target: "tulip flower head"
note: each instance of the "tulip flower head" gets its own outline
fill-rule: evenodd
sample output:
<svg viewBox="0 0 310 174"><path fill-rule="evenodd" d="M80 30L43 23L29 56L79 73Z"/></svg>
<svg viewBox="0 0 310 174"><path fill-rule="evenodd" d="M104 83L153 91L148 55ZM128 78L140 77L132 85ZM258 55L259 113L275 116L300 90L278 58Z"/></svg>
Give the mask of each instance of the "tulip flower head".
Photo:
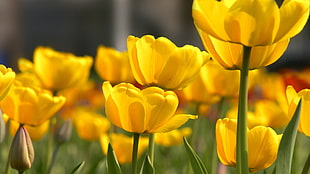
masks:
<svg viewBox="0 0 310 174"><path fill-rule="evenodd" d="M15 78L15 73L11 68L7 68L3 65L0 65L0 83L1 81L0 86L0 101L6 96L9 90L12 85Z"/></svg>
<svg viewBox="0 0 310 174"><path fill-rule="evenodd" d="M161 87L165 89L181 89L185 87L191 83L198 76L200 69L210 57L208 53L201 51L196 47L190 45L186 45L182 47L178 47L168 39L164 37L160 37L156 39L150 35L146 35L140 38L129 36L127 40L127 44L130 64L134 76L138 83L142 85L151 86L157 86Z"/></svg>
<svg viewBox="0 0 310 174"><path fill-rule="evenodd" d="M229 70L225 69L216 61L212 59L210 59L201 69L200 73L202 81L202 82L205 86L208 92L214 95L220 96L223 97L237 97L239 93L239 85L240 71L234 70ZM253 86L253 82L256 76L257 72L255 70L249 72L249 87Z"/></svg>
<svg viewBox="0 0 310 174"><path fill-rule="evenodd" d="M101 135L108 132L110 127L110 123L107 118L100 114L96 113L96 112L89 109L83 108L77 108L72 112L73 118L73 122L75 126L77 132L80 138L90 141L95 141L99 139L100 135Z"/></svg>
<svg viewBox="0 0 310 174"><path fill-rule="evenodd" d="M102 86L104 97L105 95L105 111L108 119L115 125L129 132L140 133L145 133L168 132L177 128L184 124L189 119L194 119L198 117L196 116L185 114L179 114L175 115L178 105L178 99L175 93L171 91L165 91L157 87L149 87L141 90L128 83L123 83L116 85L113 88L109 82L104 82Z"/></svg>
<svg viewBox="0 0 310 174"><path fill-rule="evenodd" d="M215 38L207 34L200 30L198 30L200 34L203 44L206 49L212 56L216 60L226 69L241 69L243 60L244 49L243 45L236 43L226 42ZM249 69L257 69L271 64L278 60L286 50L289 43L289 39L284 41L278 42L270 45L258 46L253 46L251 49L250 58Z"/></svg>
<svg viewBox="0 0 310 174"><path fill-rule="evenodd" d="M53 96L51 92L47 90L44 90L39 88L35 88L24 86L20 81L15 81L12 88L8 94L1 103L1 107L3 112L11 119L16 121L21 124L37 126L48 120L50 118L63 106L65 102L65 98L61 96Z"/></svg>
<svg viewBox="0 0 310 174"><path fill-rule="evenodd" d="M47 47L37 47L34 52L33 65L34 71L39 78L42 82L43 86L48 89L53 91L56 90L60 90L84 83L88 78L93 61L92 57L86 56L82 57L78 57L70 53L65 53L56 51L51 48Z"/></svg>
<svg viewBox="0 0 310 174"><path fill-rule="evenodd" d="M275 131L269 127L261 126L257 126L247 131L248 137L248 166L250 172L255 172L259 170L264 169L268 167L273 164L276 159L277 155L278 149L282 135L277 135ZM224 119L219 119L216 124L216 134L217 150L218 156L220 160L224 165L235 166L236 164L236 137L237 119L230 119L226 118Z"/></svg>
<svg viewBox="0 0 310 174"><path fill-rule="evenodd" d="M309 0L284 0L280 7L275 0L223 0L219 1L215 0L194 0L192 10L195 25L206 49L223 67L230 69L241 69L243 60L243 56L244 46L252 48L250 55L250 62L249 69L254 69L266 66L274 62L279 59L286 49L290 39L301 31L306 23L309 15Z"/></svg>
<svg viewBox="0 0 310 174"><path fill-rule="evenodd" d="M300 119L298 129L298 131L304 134L309 137L310 137L310 129L309 125L310 121L309 114L310 116L310 89L304 89L300 91L299 90L298 94L292 86L288 86L287 89L287 97L289 105L289 109L288 113L290 117L292 117L297 107L298 103L301 98L302 102L300 113Z"/></svg>
<svg viewBox="0 0 310 174"><path fill-rule="evenodd" d="M270 45L279 42L288 40L300 32L306 23L309 16L309 0L284 0L280 7L275 0L223 0L219 1L215 0L194 0L192 13L196 27L214 38L227 42L236 43L251 47L255 46Z"/></svg>
<svg viewBox="0 0 310 174"><path fill-rule="evenodd" d="M95 69L99 76L103 79L107 81L109 81L113 84L116 84L122 82L126 82L131 83L135 81L134 77L133 76L129 62L129 59L127 51L123 52L120 52L112 48L102 46L98 46L95 64Z"/></svg>

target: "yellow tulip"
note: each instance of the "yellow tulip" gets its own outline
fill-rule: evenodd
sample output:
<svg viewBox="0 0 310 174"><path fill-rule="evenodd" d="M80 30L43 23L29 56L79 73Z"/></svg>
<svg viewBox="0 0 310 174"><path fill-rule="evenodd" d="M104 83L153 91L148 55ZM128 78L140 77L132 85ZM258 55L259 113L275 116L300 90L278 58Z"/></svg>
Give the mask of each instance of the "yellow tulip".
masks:
<svg viewBox="0 0 310 174"><path fill-rule="evenodd" d="M75 126L77 132L80 138L81 138L88 141L94 141L99 139L100 135L104 134L102 133L107 133L110 127L110 122L103 116L89 109L83 108L80 107L75 109L72 114L73 116L73 122Z"/></svg>
<svg viewBox="0 0 310 174"><path fill-rule="evenodd" d="M155 134L155 143L160 145L168 147L173 146L179 145L183 143L183 137L187 137L191 135L192 131L190 128L186 127L185 128L173 130L169 132L165 133L159 133Z"/></svg>
<svg viewBox="0 0 310 174"><path fill-rule="evenodd" d="M0 65L0 83L1 81L0 86L0 101L6 96L12 85L15 78L15 73L11 68L7 68L3 65Z"/></svg>
<svg viewBox="0 0 310 174"><path fill-rule="evenodd" d="M51 48L45 47L37 47L34 52L33 65L34 71L39 78L42 82L44 87L48 89L53 91L55 90L59 90L75 86L84 83L88 78L92 64L93 60L91 57L87 56L82 57L78 57L70 53L57 52Z"/></svg>
<svg viewBox="0 0 310 174"><path fill-rule="evenodd" d="M203 73L201 72L196 80L195 80L189 85L183 89L177 92L181 96L181 98L188 102L193 102L201 104L213 104L219 101L220 99L221 98L217 95L208 91L208 89L206 85L203 81L203 76L207 76L209 74Z"/></svg>
<svg viewBox="0 0 310 174"><path fill-rule="evenodd" d="M129 132L140 133L146 133L167 132L175 129L179 127L185 123L189 119L194 119L198 117L196 116L185 114L179 114L175 115L178 105L178 99L175 93L171 91L165 91L157 87L151 87L141 90L128 83L122 83L117 85L112 88L110 82L104 82L102 86L103 92L105 99L105 111L108 119L115 125Z"/></svg>
<svg viewBox="0 0 310 174"><path fill-rule="evenodd" d="M241 44L228 42L223 41L215 38L207 34L200 30L200 36L202 40L203 44L206 49L212 56L216 60L224 67L227 69L241 69L243 60L243 52L244 48ZM253 46L251 50L250 57L249 69L257 69L269 65L273 63L280 58L285 51L288 45L289 39L284 41L278 42L270 45L258 46Z"/></svg>
<svg viewBox="0 0 310 174"><path fill-rule="evenodd" d="M247 122L248 128L252 128L259 125L266 126L267 126L269 122L268 121L268 117L267 119L264 115L262 116L257 114L253 111L248 111L247 114ZM237 106L233 106L226 114L226 118L233 119L237 119L238 112L238 108Z"/></svg>
<svg viewBox="0 0 310 174"><path fill-rule="evenodd" d="M73 107L77 105L86 105L96 110L97 109L102 108L102 105L104 105L104 96L102 96L102 92L100 88L101 86L94 81L90 79L84 83L80 85L70 88L65 89L58 92L57 94L60 95L64 96L66 99L65 107L69 108L71 111L71 107Z"/></svg>
<svg viewBox="0 0 310 174"><path fill-rule="evenodd" d="M248 162L249 160L248 166L249 164L249 171L253 173L259 170L267 168L272 165L275 161L277 157L278 149L282 136L282 134L278 135L277 134L272 128L268 127L261 126L257 126L248 131L248 144L249 150L248 148L249 157Z"/></svg>
<svg viewBox="0 0 310 174"><path fill-rule="evenodd" d="M284 110L287 110L287 101L285 92L286 88L286 86L283 78L281 74L278 73L268 72L265 70L262 69L258 71L257 81L256 86L258 91L260 92L258 97L261 98L272 100L276 101Z"/></svg>
<svg viewBox="0 0 310 174"><path fill-rule="evenodd" d="M43 87L41 82L35 74L30 72L22 72L17 74L15 79L21 83L24 84L22 85L26 87L37 88L43 88Z"/></svg>
<svg viewBox="0 0 310 174"><path fill-rule="evenodd" d="M114 133L110 135L110 136L106 134L102 134L100 137L100 142L102 150L105 155L107 155L108 148L108 144L111 143L112 146L118 161L121 164L130 163L132 160L132 153L131 149L133 148L133 139L132 137L128 137L122 134L116 134ZM138 156L141 156L148 146L148 138L144 137L140 137L139 139L138 152Z"/></svg>
<svg viewBox="0 0 310 174"><path fill-rule="evenodd" d="M267 122L264 126L266 126L274 128L283 128L287 125L290 120L289 116L287 114L287 110L284 110L276 101L268 100L259 100L255 102L254 107L256 117L260 118L264 118Z"/></svg>
<svg viewBox="0 0 310 174"><path fill-rule="evenodd" d="M309 127L310 119L309 115L310 113L310 89L304 89L300 91L299 90L298 94L292 86L288 86L287 89L287 95L289 106L289 110L288 112L290 117L292 117L297 107L297 105L300 99L302 100L302 102L300 114L300 119L298 129L299 131L309 137L310 137L310 125Z"/></svg>
<svg viewBox="0 0 310 174"><path fill-rule="evenodd" d="M36 126L41 124L50 118L62 107L65 102L65 98L61 96L53 96L50 91L45 90L38 88L34 88L23 86L23 84L16 80L10 91L1 103L1 108L4 113L8 115L9 118L16 121L21 124L31 125Z"/></svg>
<svg viewBox="0 0 310 174"><path fill-rule="evenodd" d="M249 112L248 110L247 119L248 127L251 128L259 125L264 126L275 128L284 128L290 120L290 118L287 114L287 110L283 110L283 106L282 108L277 102L273 100L263 99L258 99L260 100L256 100L250 106L251 110ZM231 119L237 119L237 117L238 111L237 106L229 110L227 114L227 117Z"/></svg>
<svg viewBox="0 0 310 174"><path fill-rule="evenodd" d="M49 129L50 121L48 120L37 126L32 126L26 125L24 126L27 130L32 141L37 141L43 138L47 133ZM10 120L10 125L9 123L10 129L10 133L13 135L15 135L20 125L19 123L13 120Z"/></svg>
<svg viewBox="0 0 310 174"><path fill-rule="evenodd" d="M277 42L286 41L300 32L306 23L309 15L309 0L284 0L280 8L275 0L224 0L220 1L214 0L194 0L192 10L195 25L198 29L213 37L226 42L236 43L250 47L257 46L270 45Z"/></svg>
<svg viewBox="0 0 310 174"><path fill-rule="evenodd" d="M216 61L212 60L209 60L201 69L201 73L200 71L202 81L206 87L206 88L209 93L217 95L223 97L237 97L239 93L239 85L240 71L235 70L233 71L224 69L224 68L219 65ZM254 80L257 73L256 71L250 71L249 76L249 86L250 88L253 84L253 78Z"/></svg>
<svg viewBox="0 0 310 174"><path fill-rule="evenodd" d="M33 70L33 63L29 60L25 58L19 58L18 61L18 69L22 72L31 72L32 74Z"/></svg>
<svg viewBox="0 0 310 174"><path fill-rule="evenodd" d="M282 135L277 135L275 131L271 128L263 126L257 126L247 131L248 137L248 166L250 172L255 172L259 170L264 169L272 165L276 159L277 155L278 149ZM224 165L235 166L236 164L236 133L237 123L236 119L230 119L227 118L223 119L219 119L216 124L216 134L217 150L218 156L220 160Z"/></svg>
<svg viewBox="0 0 310 174"><path fill-rule="evenodd" d="M134 76L138 83L148 86L153 85L161 87L165 89L182 89L188 85L198 76L200 69L210 57L206 52L200 50L196 47L190 45L186 45L182 47L178 47L168 39L164 37L160 37L156 39L150 35L146 35L140 38L129 36L127 40L127 44L130 63L132 70Z"/></svg>
<svg viewBox="0 0 310 174"><path fill-rule="evenodd" d="M221 162L225 165L231 166L235 166L236 164L236 133L237 123L236 119L230 119L224 118L226 119L219 119L216 124L216 134L217 152L218 156Z"/></svg>
<svg viewBox="0 0 310 174"><path fill-rule="evenodd" d="M133 76L129 62L129 59L127 51L123 52L120 52L114 49L109 47L99 46L97 50L96 60L94 65L96 71L101 78L114 84L116 84L122 82L127 82L131 83L135 81L134 77Z"/></svg>

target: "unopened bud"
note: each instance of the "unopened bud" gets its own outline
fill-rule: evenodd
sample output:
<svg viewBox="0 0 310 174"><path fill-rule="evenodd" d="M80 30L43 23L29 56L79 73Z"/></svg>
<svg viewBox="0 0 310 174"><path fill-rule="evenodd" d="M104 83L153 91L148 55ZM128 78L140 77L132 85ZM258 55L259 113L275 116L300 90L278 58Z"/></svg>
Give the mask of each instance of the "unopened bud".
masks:
<svg viewBox="0 0 310 174"><path fill-rule="evenodd" d="M22 126L20 126L20 127L16 133L12 142L12 144L10 150L10 161L11 167L19 171L24 171L30 168L34 160L34 151L33 147L32 142L28 133L26 129Z"/></svg>
<svg viewBox="0 0 310 174"><path fill-rule="evenodd" d="M71 119L66 120L61 126L60 126L55 135L55 140L58 144L62 144L66 142L70 139L72 132L72 123Z"/></svg>

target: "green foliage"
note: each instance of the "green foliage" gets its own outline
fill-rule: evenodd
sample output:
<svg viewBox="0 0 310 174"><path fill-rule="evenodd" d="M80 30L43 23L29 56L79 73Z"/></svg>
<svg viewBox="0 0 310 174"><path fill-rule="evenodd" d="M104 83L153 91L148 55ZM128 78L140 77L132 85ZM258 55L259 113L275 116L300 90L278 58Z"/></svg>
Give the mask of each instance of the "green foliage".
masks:
<svg viewBox="0 0 310 174"><path fill-rule="evenodd" d="M113 149L110 143L109 143L108 147L107 162L108 169L108 173L118 174L122 174L122 172L119 164L117 160Z"/></svg>
<svg viewBox="0 0 310 174"><path fill-rule="evenodd" d="M291 120L287 126L282 137L279 147L277 159L275 163L276 167L276 174L287 174L291 173L293 155L296 138L298 125L300 113L301 105L301 101L300 101L294 114Z"/></svg>
<svg viewBox="0 0 310 174"><path fill-rule="evenodd" d="M73 169L71 172L71 174L79 174L80 172L83 168L84 167L85 161L83 161L74 168Z"/></svg>
<svg viewBox="0 0 310 174"><path fill-rule="evenodd" d="M151 163L150 159L148 155L146 155L144 160L143 163L142 168L140 174L155 174L155 171L153 165Z"/></svg>
<svg viewBox="0 0 310 174"><path fill-rule="evenodd" d="M208 174L208 172L206 168L203 163L199 157L189 144L185 137L183 139L184 145L187 153L187 157L188 156L191 163L192 168L195 174Z"/></svg>

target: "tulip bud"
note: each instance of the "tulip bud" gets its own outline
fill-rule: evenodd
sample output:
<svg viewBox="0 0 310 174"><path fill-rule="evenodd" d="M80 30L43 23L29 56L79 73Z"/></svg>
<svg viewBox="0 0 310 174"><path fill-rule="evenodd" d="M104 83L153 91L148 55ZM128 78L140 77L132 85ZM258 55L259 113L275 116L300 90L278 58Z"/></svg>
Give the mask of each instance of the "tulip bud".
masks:
<svg viewBox="0 0 310 174"><path fill-rule="evenodd" d="M69 119L67 120L60 126L55 135L55 140L58 144L62 144L66 142L70 139L72 132L72 121L73 120Z"/></svg>
<svg viewBox="0 0 310 174"><path fill-rule="evenodd" d="M34 149L29 135L26 129L22 126L18 129L18 130L12 142L11 148L10 151L10 161L11 167L19 171L23 171L30 168L34 160Z"/></svg>

